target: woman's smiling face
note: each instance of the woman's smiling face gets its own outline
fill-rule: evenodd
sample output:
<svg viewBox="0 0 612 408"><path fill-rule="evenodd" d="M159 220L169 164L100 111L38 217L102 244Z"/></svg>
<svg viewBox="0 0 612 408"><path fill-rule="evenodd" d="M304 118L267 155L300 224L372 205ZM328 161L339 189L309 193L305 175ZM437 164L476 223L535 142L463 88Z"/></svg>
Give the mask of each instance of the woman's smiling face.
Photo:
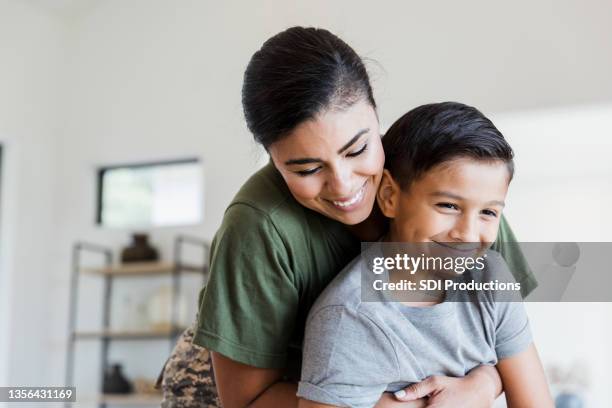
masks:
<svg viewBox="0 0 612 408"><path fill-rule="evenodd" d="M374 108L364 99L343 110L327 110L296 127L290 135L272 144L268 149L270 155L276 167L283 177L294 198L302 205L346 225L358 224L368 217L373 207L384 164L384 154L380 136L378 119Z"/></svg>

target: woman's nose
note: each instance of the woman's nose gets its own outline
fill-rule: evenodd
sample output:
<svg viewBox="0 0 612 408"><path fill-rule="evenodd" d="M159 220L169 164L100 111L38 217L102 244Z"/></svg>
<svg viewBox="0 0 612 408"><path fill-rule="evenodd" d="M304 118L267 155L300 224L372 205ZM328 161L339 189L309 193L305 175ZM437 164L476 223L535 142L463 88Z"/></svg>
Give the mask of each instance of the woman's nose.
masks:
<svg viewBox="0 0 612 408"><path fill-rule="evenodd" d="M330 193L336 197L334 198L339 198L348 197L352 193L351 178L351 170L344 168L338 168L330 172L329 178L327 183Z"/></svg>

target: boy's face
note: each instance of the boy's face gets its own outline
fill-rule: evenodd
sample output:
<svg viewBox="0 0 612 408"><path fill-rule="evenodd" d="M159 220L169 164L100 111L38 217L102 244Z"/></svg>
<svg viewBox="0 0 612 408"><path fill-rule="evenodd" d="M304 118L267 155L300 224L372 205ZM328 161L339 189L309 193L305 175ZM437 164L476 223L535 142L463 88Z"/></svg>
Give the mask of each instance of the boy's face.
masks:
<svg viewBox="0 0 612 408"><path fill-rule="evenodd" d="M441 243L472 243L464 246L466 250L487 247L495 241L509 183L509 174L506 164L500 161L487 162L466 158L457 158L434 167L414 182L403 192L387 170L385 170L377 198L380 208L387 217L391 219L389 235L390 241L416 243L436 242Z"/></svg>

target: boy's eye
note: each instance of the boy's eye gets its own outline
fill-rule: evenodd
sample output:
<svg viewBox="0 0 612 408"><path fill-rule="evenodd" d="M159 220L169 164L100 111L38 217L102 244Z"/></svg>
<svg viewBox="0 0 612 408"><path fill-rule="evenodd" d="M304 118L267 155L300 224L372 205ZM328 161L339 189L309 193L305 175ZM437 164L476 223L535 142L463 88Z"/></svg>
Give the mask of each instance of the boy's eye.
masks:
<svg viewBox="0 0 612 408"><path fill-rule="evenodd" d="M486 210L482 210L482 214L489 216L496 217L497 217L497 212L496 212L492 210L484 209Z"/></svg>
<svg viewBox="0 0 612 408"><path fill-rule="evenodd" d="M441 203L437 203L436 206L440 208L456 210L458 210L458 206L457 205L452 203L447 203L443 202Z"/></svg>
<svg viewBox="0 0 612 408"><path fill-rule="evenodd" d="M366 142L363 146L356 151L351 152L347 154L347 157L354 157L358 156L364 152L365 150L366 152L367 144Z"/></svg>
<svg viewBox="0 0 612 408"><path fill-rule="evenodd" d="M296 172L299 176L307 176L313 174L317 172L321 169L321 167L317 167L312 169L301 170Z"/></svg>

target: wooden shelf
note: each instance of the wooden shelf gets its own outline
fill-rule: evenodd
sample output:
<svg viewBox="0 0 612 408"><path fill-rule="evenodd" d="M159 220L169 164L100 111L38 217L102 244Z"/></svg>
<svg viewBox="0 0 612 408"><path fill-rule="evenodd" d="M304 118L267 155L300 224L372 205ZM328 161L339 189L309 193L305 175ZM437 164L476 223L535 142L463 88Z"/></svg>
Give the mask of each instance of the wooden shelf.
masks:
<svg viewBox="0 0 612 408"><path fill-rule="evenodd" d="M178 312L172 308L181 306L179 301L187 282L182 282L182 276L187 274L204 282L208 277L209 269L206 265L210 250L209 244L201 239L184 235L177 235L174 239L172 257L165 261L122 263L113 263L117 259L110 247L82 241L76 242L72 248L72 261L70 287L67 363L65 384L75 384L75 363L77 359L76 347L79 342L90 342L101 349L100 376L104 377L104 369L109 366L109 352L111 345L126 346L123 342L141 342L150 341L161 344L174 341L185 329L178 319ZM134 281L117 283L147 284L143 279L149 277L157 283L171 283L171 304L167 305L171 313L166 322L139 329L137 326L126 329L109 327L113 309L119 305L112 303L115 278L130 278ZM130 406L159 407L162 401L162 395L152 391L150 381L145 379L140 383L136 382L138 392L131 394L105 394L101 389L97 392L84 396L88 404L109 407ZM78 328L80 279L102 287L102 325L85 330ZM190 252L191 256L187 257L184 250L187 246L199 249L200 255L196 258L197 252ZM160 358L166 358L165 352Z"/></svg>
<svg viewBox="0 0 612 408"><path fill-rule="evenodd" d="M139 276L162 275L171 275L176 270L176 264L168 262L137 262L133 263L127 263L105 268L85 268L81 269L81 272L86 274L118 276ZM180 265L179 272L199 273L201 274L206 272L207 268L203 266L187 265Z"/></svg>
<svg viewBox="0 0 612 408"><path fill-rule="evenodd" d="M98 401L102 403L129 406L138 406L149 405L160 406L162 399L161 394L104 394L99 396Z"/></svg>
<svg viewBox="0 0 612 408"><path fill-rule="evenodd" d="M82 339L98 339L103 338L128 340L151 339L165 338L182 333L186 328L176 328L173 330L169 329L159 330L140 330L136 331L114 330L84 331L75 332L74 334L75 338Z"/></svg>

